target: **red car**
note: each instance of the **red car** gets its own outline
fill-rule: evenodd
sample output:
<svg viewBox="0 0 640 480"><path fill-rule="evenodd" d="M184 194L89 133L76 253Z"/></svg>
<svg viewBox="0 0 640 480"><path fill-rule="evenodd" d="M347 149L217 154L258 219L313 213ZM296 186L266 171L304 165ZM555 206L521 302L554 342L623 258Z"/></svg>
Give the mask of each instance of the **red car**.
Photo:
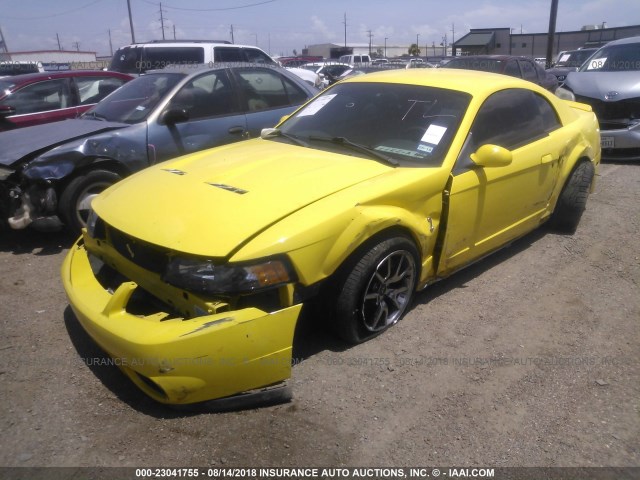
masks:
<svg viewBox="0 0 640 480"><path fill-rule="evenodd" d="M31 73L0 78L0 131L52 122L76 117L91 107L119 87L133 78L129 75L115 72L101 71L78 71Z"/></svg>

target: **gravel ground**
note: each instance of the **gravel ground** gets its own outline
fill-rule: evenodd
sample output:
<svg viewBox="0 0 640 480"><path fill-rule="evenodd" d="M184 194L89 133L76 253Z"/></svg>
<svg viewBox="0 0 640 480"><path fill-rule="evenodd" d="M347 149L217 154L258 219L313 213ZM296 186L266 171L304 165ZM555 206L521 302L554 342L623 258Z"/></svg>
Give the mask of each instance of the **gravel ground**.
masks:
<svg viewBox="0 0 640 480"><path fill-rule="evenodd" d="M60 264L72 240L64 235L29 232L0 232L0 308L3 336L0 342L0 427L3 433L0 466L251 466L255 467L460 465L467 466L640 466L640 242L640 165L605 164L576 235L562 236L541 228L507 248L417 295L413 308L396 327L369 342L351 347L340 343L320 328L321 319L308 315L300 321L294 344L293 400L287 404L223 413L184 413L162 407L141 394L114 366L90 365L82 359L105 359L81 328L67 304L59 277Z"/></svg>

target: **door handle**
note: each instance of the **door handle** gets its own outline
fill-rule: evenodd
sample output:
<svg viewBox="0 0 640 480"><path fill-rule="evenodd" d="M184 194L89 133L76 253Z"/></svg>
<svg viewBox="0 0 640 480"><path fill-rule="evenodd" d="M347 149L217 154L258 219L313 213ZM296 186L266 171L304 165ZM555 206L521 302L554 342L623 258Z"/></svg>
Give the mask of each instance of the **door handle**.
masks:
<svg viewBox="0 0 640 480"><path fill-rule="evenodd" d="M554 158L552 154L545 154L547 155L543 155L541 159L541 164L545 164L552 163L558 160L556 159L558 158Z"/></svg>
<svg viewBox="0 0 640 480"><path fill-rule="evenodd" d="M244 127L240 126L229 127L228 132L230 134L240 134L244 133Z"/></svg>

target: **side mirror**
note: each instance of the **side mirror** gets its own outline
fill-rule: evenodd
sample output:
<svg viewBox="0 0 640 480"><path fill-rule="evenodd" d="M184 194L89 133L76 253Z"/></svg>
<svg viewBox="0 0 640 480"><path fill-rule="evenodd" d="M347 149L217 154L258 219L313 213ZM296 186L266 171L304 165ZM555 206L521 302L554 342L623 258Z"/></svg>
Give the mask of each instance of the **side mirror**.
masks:
<svg viewBox="0 0 640 480"><path fill-rule="evenodd" d="M177 107L170 107L161 114L160 119L161 123L171 125L183 122L189 120L189 115L186 109Z"/></svg>
<svg viewBox="0 0 640 480"><path fill-rule="evenodd" d="M277 136L278 132L280 131L276 128L264 128L261 130L260 137L263 139L272 138L270 137Z"/></svg>
<svg viewBox="0 0 640 480"><path fill-rule="evenodd" d="M471 155L471 159L476 165L487 168L496 167L501 167L509 165L512 163L512 153L508 150L500 146L489 144L487 144L480 147L476 152Z"/></svg>
<svg viewBox="0 0 640 480"><path fill-rule="evenodd" d="M11 116L16 114L16 108L11 106L0 106L0 118L3 118Z"/></svg>

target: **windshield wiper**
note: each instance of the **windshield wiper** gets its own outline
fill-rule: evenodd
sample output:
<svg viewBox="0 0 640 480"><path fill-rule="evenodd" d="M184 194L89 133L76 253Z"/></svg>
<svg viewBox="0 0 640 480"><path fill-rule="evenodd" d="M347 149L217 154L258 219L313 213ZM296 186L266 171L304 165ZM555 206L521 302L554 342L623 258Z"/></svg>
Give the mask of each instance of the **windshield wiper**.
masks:
<svg viewBox="0 0 640 480"><path fill-rule="evenodd" d="M351 141L344 137L332 137L310 136L308 140L328 142L338 145L346 146L358 151L368 154L371 157L375 158L393 166L398 166L400 162L370 147Z"/></svg>
<svg viewBox="0 0 640 480"><path fill-rule="evenodd" d="M96 120L104 121L108 121L108 119L102 115L100 115L93 111L89 111L91 112L85 112L82 116L82 118L92 118Z"/></svg>
<svg viewBox="0 0 640 480"><path fill-rule="evenodd" d="M299 137L283 132L279 129L273 128L264 128L261 133L261 138L265 139L281 137L289 140L299 146L305 147L309 147L309 145L301 139Z"/></svg>

